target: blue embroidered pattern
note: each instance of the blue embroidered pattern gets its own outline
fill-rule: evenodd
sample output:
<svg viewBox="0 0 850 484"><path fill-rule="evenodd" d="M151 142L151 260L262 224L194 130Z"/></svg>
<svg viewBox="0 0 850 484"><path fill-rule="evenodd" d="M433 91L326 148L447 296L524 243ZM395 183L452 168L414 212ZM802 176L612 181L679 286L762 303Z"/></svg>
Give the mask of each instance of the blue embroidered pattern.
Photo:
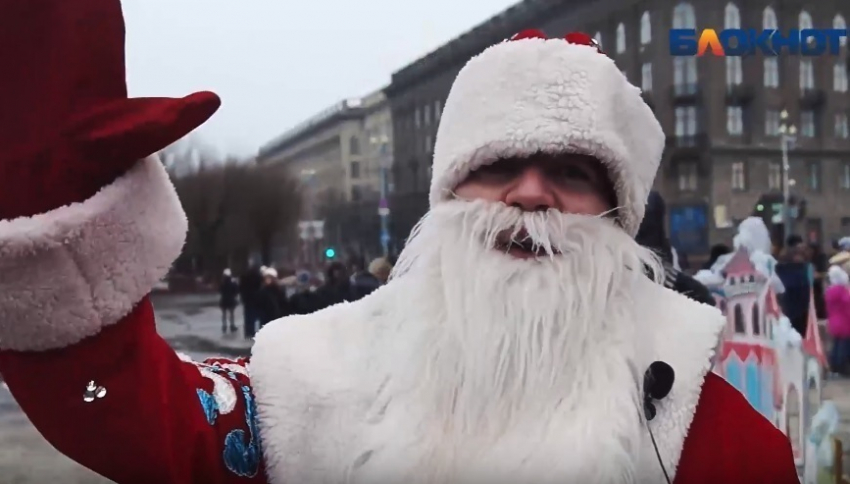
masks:
<svg viewBox="0 0 850 484"><path fill-rule="evenodd" d="M219 413L219 407L212 394L202 389L197 389L197 393L207 420L210 425L214 425Z"/></svg>
<svg viewBox="0 0 850 484"><path fill-rule="evenodd" d="M241 429L232 430L226 437L223 456L226 465L231 472L242 477L253 477L258 473L261 457L259 441L259 433L256 416L256 406L253 396L248 387L243 386L242 391L246 406L245 417L248 427L247 444L245 431Z"/></svg>
<svg viewBox="0 0 850 484"><path fill-rule="evenodd" d="M224 442L223 461L229 471L238 476L248 478L254 477L258 474L262 457L261 453L260 436L257 421L257 414L256 403L249 387L240 385L245 407L245 419L248 431L241 429L234 429L226 435ZM214 425L220 413L220 407L213 394L201 389L197 389L197 394L209 425ZM234 382L238 382L236 374L219 366L206 366L204 367L224 376Z"/></svg>

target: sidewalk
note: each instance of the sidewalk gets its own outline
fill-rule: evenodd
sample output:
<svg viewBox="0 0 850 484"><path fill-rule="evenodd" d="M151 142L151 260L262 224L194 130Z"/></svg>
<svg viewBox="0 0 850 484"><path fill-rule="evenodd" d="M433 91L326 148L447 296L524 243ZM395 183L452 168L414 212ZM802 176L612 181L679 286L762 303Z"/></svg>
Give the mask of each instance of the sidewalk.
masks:
<svg viewBox="0 0 850 484"><path fill-rule="evenodd" d="M218 295L201 294L197 295L159 295L152 298L157 320L157 331L165 339L177 350L216 354L233 357L247 356L254 341L243 339L243 321L241 308L237 308L235 320L238 329L236 333L223 334L221 328L221 311L218 307Z"/></svg>

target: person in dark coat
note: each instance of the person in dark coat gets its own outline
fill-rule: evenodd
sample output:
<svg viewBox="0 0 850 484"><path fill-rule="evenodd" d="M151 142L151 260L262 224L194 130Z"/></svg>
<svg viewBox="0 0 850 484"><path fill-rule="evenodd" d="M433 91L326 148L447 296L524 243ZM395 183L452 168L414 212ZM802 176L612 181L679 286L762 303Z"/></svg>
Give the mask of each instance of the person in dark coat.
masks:
<svg viewBox="0 0 850 484"><path fill-rule="evenodd" d="M326 271L325 282L313 295L317 306L315 310L323 309L342 302L355 300L355 294L353 290L348 272L343 264L338 262L333 262L327 267Z"/></svg>
<svg viewBox="0 0 850 484"><path fill-rule="evenodd" d="M266 268L263 273L263 285L260 290L257 297L257 307L259 315L260 325L262 327L270 322L283 317L289 315L287 298L285 292L281 287L278 279L278 275L276 270L272 268Z"/></svg>
<svg viewBox="0 0 850 484"><path fill-rule="evenodd" d="M708 270L712 268L719 258L723 256L732 252L731 248L724 244L716 244L711 247L710 252L709 260L703 265L703 269Z"/></svg>
<svg viewBox="0 0 850 484"><path fill-rule="evenodd" d="M692 277L674 267L673 262L672 249L665 230L666 204L658 192L652 191L649 195L644 218L635 239L639 244L654 251L660 258L665 272L664 277L664 285L695 301L714 306L716 302L709 289Z"/></svg>
<svg viewBox="0 0 850 484"><path fill-rule="evenodd" d="M235 333L237 329L235 322L235 309L238 304L239 289L239 285L233 277L230 269L224 269L223 276L219 287L220 301L220 307L222 311L222 333L227 333L228 329L228 321L229 323L229 329L231 333Z"/></svg>
<svg viewBox="0 0 850 484"><path fill-rule="evenodd" d="M244 337L247 339L253 338L257 329L260 316L258 306L258 296L263 283L263 278L260 267L252 266L242 276L239 283L240 295L243 307L244 315Z"/></svg>
<svg viewBox="0 0 850 484"><path fill-rule="evenodd" d="M357 300L362 298L374 291L382 285L381 281L374 274L367 270L362 260L358 260L354 267L354 273L351 277L352 295L352 300Z"/></svg>

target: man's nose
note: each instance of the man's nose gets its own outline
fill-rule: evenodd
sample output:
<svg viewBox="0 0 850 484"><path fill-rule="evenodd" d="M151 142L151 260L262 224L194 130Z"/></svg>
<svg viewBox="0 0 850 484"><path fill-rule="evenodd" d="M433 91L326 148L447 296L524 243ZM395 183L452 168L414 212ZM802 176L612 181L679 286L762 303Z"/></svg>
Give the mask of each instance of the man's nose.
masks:
<svg viewBox="0 0 850 484"><path fill-rule="evenodd" d="M505 197L504 203L510 206L518 208L527 211L544 211L554 207L555 202L555 198L546 180L544 172L537 167L531 166L522 171L511 186Z"/></svg>

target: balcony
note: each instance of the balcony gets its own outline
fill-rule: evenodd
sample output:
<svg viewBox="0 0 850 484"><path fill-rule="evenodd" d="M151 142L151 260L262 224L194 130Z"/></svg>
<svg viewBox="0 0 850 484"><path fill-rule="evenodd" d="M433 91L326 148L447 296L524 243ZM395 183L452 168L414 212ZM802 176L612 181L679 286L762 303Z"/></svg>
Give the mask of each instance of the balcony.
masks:
<svg viewBox="0 0 850 484"><path fill-rule="evenodd" d="M726 103L730 106L743 106L747 105L755 98L756 92L754 86L747 84L737 84L739 85L727 86L726 95Z"/></svg>
<svg viewBox="0 0 850 484"><path fill-rule="evenodd" d="M704 133L696 133L698 134L678 135L673 135L667 136L665 150L671 161L693 160L699 160L702 154L708 146L708 136Z"/></svg>
<svg viewBox="0 0 850 484"><path fill-rule="evenodd" d="M800 104L801 108L808 110L819 108L825 104L826 98L826 94L823 89L815 88L811 88L807 89L802 89L800 93Z"/></svg>
<svg viewBox="0 0 850 484"><path fill-rule="evenodd" d="M693 104L697 102L700 94L700 87L698 83L682 83L680 84L674 84L671 88L671 94L675 104Z"/></svg>

